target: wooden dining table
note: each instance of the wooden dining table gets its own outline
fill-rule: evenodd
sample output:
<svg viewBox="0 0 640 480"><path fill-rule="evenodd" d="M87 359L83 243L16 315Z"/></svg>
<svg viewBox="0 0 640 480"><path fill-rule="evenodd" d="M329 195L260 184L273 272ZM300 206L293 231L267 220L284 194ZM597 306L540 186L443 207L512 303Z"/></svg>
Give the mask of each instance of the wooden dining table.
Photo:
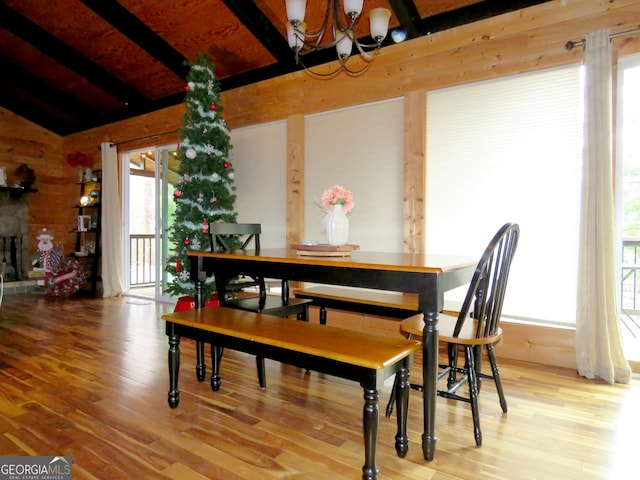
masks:
<svg viewBox="0 0 640 480"><path fill-rule="evenodd" d="M438 313L443 310L445 292L470 282L478 259L468 257L440 255L382 252L352 251L348 256L307 256L292 248L278 248L232 252L216 252L196 251L190 252L190 277L196 285L195 304L196 308L204 307L203 284L208 276L214 275L217 289L221 291L229 278L242 274L294 281L365 288L379 290L418 294L418 308L424 314L423 346L423 391L424 425L422 439L422 447L425 460L432 461L436 450L435 420L437 389L438 355Z"/></svg>

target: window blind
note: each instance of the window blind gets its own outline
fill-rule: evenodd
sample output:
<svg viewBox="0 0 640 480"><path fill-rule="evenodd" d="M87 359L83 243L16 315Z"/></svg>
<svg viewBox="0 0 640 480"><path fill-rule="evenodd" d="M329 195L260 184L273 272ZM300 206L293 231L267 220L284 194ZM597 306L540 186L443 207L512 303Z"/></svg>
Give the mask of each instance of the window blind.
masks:
<svg viewBox="0 0 640 480"><path fill-rule="evenodd" d="M375 251L402 251L403 213L403 126L404 104L401 98L305 117L305 235L307 239L326 242L326 236L320 233L324 212L314 204L314 197L319 199L326 188L338 184L352 191L356 207L349 215L350 226L349 243L360 245L362 250Z"/></svg>
<svg viewBox="0 0 640 480"><path fill-rule="evenodd" d="M522 231L513 264L502 314L514 318L546 322L573 323L575 319L575 306L582 153L582 85L579 65L571 65L435 91L427 93L426 220L426 252L480 255L495 232L507 221L518 222ZM459 289L453 296L459 298L465 294Z"/></svg>
<svg viewBox="0 0 640 480"><path fill-rule="evenodd" d="M231 134L231 143L233 147L230 158L235 171L236 207L238 214L238 223L262 223L261 248L283 247L286 242L286 194L287 190L286 179L286 121L279 121L233 130Z"/></svg>

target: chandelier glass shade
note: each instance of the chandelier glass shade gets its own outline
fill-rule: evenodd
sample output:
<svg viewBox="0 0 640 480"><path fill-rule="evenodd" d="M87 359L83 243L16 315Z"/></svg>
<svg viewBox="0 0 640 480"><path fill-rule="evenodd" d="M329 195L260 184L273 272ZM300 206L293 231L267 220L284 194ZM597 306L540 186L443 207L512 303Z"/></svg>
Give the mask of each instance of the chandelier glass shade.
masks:
<svg viewBox="0 0 640 480"><path fill-rule="evenodd" d="M289 45L294 53L296 64L301 65L313 74L321 76L332 76L342 70L352 75L356 75L366 70L379 51L381 45L387 34L391 12L384 8L374 8L369 13L370 34L374 44L362 44L355 36L355 26L362 12L364 0L343 0L341 9L340 0L327 0L323 22L317 30L309 31L304 20L306 11L306 0L285 0L288 21L287 26L287 36ZM318 73L305 66L300 57L312 52L329 49L336 48L339 64L335 71L328 73ZM354 49L365 62L364 66L358 69L353 69L348 66L347 62ZM334 37L329 41L323 43L324 36L328 29Z"/></svg>

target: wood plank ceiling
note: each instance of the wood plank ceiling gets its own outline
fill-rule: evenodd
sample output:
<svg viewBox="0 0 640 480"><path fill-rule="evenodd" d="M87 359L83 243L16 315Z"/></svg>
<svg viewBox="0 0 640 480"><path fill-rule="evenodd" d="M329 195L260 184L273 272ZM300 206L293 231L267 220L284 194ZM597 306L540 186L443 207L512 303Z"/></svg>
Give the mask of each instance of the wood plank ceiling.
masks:
<svg viewBox="0 0 640 480"><path fill-rule="evenodd" d="M281 75L298 69L287 43L285 27L285 0L45 0L0 0L0 106L60 135L66 135L181 103L184 97L184 80L188 70L183 62L194 60L198 52L207 52L216 66L216 74L222 81L223 91ZM368 11L378 6L392 10L390 29L404 29L410 39L540 3L546 0L501 1L497 0L366 0L358 31L360 37L368 36ZM320 25L324 12L325 1L307 1L307 22L312 29ZM323 51L306 56L305 63L311 66L335 60L335 51ZM383 45L393 43L389 35Z"/></svg>

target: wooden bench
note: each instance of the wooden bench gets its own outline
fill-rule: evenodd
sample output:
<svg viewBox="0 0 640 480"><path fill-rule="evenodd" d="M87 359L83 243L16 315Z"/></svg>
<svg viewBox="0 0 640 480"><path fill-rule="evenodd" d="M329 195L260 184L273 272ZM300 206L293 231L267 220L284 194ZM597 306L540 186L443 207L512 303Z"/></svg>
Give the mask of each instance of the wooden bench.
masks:
<svg viewBox="0 0 640 480"><path fill-rule="evenodd" d="M363 468L363 479L373 480L378 478L378 469L375 462L379 416L379 395L386 378L398 373L400 387L396 391L397 429L395 444L397 455L404 458L408 449L408 440L406 426L409 393L408 378L414 352L420 347L418 342L337 328L223 307L206 307L163 315L169 342L169 373L170 387L167 401L172 409L179 405L178 377L180 364L180 338L184 337L212 344L212 368L211 387L215 391L220 388L219 356L220 347L233 349L331 375L359 382L364 391L363 424L364 433L365 461Z"/></svg>
<svg viewBox="0 0 640 480"><path fill-rule="evenodd" d="M327 308L400 319L404 319L418 313L418 295L395 292L389 292L374 290L367 290L341 287L320 286L296 291L293 295L297 298L314 300L312 306L318 306L320 311L320 323L325 325L327 318Z"/></svg>

